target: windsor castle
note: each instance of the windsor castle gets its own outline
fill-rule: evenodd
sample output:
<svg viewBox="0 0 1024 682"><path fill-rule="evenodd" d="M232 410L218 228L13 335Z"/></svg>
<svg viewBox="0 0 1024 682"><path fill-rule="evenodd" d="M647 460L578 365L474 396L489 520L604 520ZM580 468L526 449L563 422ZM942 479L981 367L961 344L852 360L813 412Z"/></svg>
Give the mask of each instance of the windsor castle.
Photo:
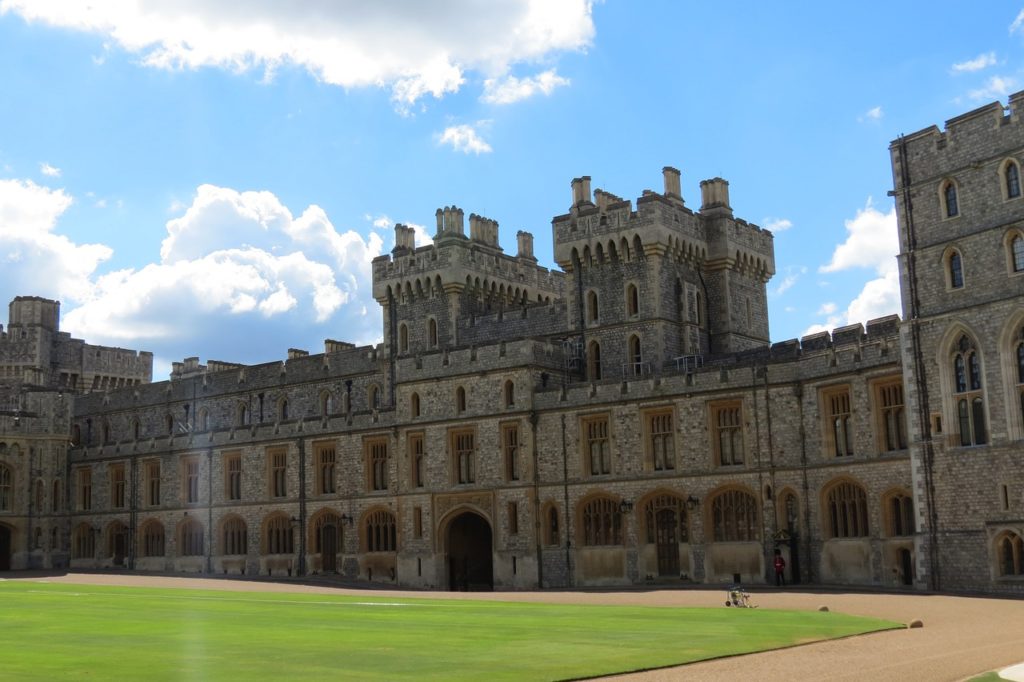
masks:
<svg viewBox="0 0 1024 682"><path fill-rule="evenodd" d="M87 344L59 330L59 302L25 295L13 299L0 339L0 569L125 570L249 576L341 575L344 579L430 589L481 590L768 581L775 550L783 553L790 582L925 590L1024 593L1024 299L1024 92L899 139L890 145L898 223L902 314L783 342L770 342L766 287L775 270L772 233L732 215L729 184L718 177L701 183L698 210L683 199L679 170L663 168L662 189L630 201L591 186L587 176L572 181L571 207L552 221L555 270L537 265L530 233L518 232L514 257L500 247L497 221L452 206L437 210L434 244L416 246L412 228L397 224L393 252L373 260L373 294L383 310L383 342L372 347L327 340L321 353L290 349L285 360L253 366L188 358L174 365L170 380L152 383L152 354Z"/></svg>

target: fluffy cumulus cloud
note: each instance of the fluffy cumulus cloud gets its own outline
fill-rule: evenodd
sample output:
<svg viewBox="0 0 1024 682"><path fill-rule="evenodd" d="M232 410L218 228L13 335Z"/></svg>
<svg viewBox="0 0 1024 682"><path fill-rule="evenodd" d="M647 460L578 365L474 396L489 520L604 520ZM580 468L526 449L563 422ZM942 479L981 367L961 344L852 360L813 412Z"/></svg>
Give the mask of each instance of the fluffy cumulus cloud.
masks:
<svg viewBox="0 0 1024 682"><path fill-rule="evenodd" d="M29 180L8 179L0 181L0 289L10 292L47 296L73 302L85 300L91 289L91 277L101 263L113 254L108 247L98 244L76 244L54 230L60 216L72 205L72 197L63 191L38 185Z"/></svg>
<svg viewBox="0 0 1024 682"><path fill-rule="evenodd" d="M789 219L769 217L762 221L764 229L766 229L776 234L790 229L793 225Z"/></svg>
<svg viewBox="0 0 1024 682"><path fill-rule="evenodd" d="M824 303L817 313L826 317L825 322L811 326L805 333L812 333L829 330L838 326L860 322L900 312L900 295L898 269L896 258L899 249L895 208L883 213L876 209L869 198L864 208L858 210L854 219L845 221L847 240L835 248L830 262L819 269L820 273L834 273L855 269L871 269L875 276L864 284L861 290L842 312L835 302Z"/></svg>
<svg viewBox="0 0 1024 682"><path fill-rule="evenodd" d="M337 230L320 207L310 206L296 217L271 192L245 192L209 185L200 186L182 215L169 221L158 259L147 266L99 274L101 264L112 256L111 248L100 244L77 244L57 232L58 223L74 199L62 190L44 187L27 180L0 180L0 290L51 297L64 302L62 328L91 342L153 351L162 370L170 361L192 355L241 362L259 362L283 358L288 347L299 345L318 353L324 338L340 338L358 343L373 343L379 335L380 322L370 289L372 259L382 253L384 241L380 234Z"/></svg>
<svg viewBox="0 0 1024 682"><path fill-rule="evenodd" d="M371 342L379 333L369 286L372 280L371 259L382 253L383 239L373 232L366 238L354 231L338 232L320 207L310 206L296 217L270 192L245 192L203 184L181 216L169 221L157 264L109 273L95 279L89 299L65 315L64 325L69 331L95 342L118 344L151 350L164 360L195 354L231 361L253 362L281 358L286 348L301 343L316 353L323 338L341 336L356 342Z"/></svg>
<svg viewBox="0 0 1024 682"><path fill-rule="evenodd" d="M471 70L489 78L502 77L514 64L536 62L560 51L586 49L594 34L591 0L446 0L428 3L417 0L377 0L373 2L307 2L299 5L268 0L253 0L243 3L227 0L125 0L86 4L75 0L0 0L0 12L13 12L30 21L94 33L138 56L145 65L161 68L193 68L210 66L238 71L261 68L268 77L282 65L305 68L323 82L347 87L382 86L390 88L396 105L403 110L427 95L438 98L458 90Z"/></svg>
<svg viewBox="0 0 1024 682"><path fill-rule="evenodd" d="M44 163L40 163L40 171L44 176L51 177L60 177L62 171L58 168L53 166L48 163L42 162Z"/></svg>
<svg viewBox="0 0 1024 682"><path fill-rule="evenodd" d="M1018 88L1018 80L1009 76L1003 76L995 75L988 78L980 88L973 89L968 92L968 97L973 100L990 100L1003 98Z"/></svg>
<svg viewBox="0 0 1024 682"><path fill-rule="evenodd" d="M438 137L438 145L450 145L454 150L467 154L471 153L475 154L488 153L492 151L491 147L480 135L474 127L466 124L447 127Z"/></svg>

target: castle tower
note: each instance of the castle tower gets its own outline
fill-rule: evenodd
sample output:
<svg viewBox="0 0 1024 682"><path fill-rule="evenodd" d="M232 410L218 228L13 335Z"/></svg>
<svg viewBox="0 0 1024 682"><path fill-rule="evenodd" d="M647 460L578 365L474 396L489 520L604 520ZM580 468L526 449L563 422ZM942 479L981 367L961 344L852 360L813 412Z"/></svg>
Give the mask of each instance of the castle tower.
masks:
<svg viewBox="0 0 1024 682"><path fill-rule="evenodd" d="M900 242L899 264L904 319L900 337L908 404L916 523L915 548L916 574L919 585L934 589L979 589L1002 571L999 557L1021 537L1002 522L1019 512L1019 449L1024 433L1024 310L1019 306L1024 287L1024 203L1021 182L1021 160L1024 156L1024 92L1010 96L1008 110L996 102L949 120L942 131L936 125L893 141L890 147ZM964 566L965 557L974 557L978 565ZM947 546L957 547L955 552L938 551Z"/></svg>
<svg viewBox="0 0 1024 682"><path fill-rule="evenodd" d="M569 324L578 334L585 358L586 375L592 379L658 373L661 367L680 358L738 351L768 343L766 282L775 269L771 234L734 217L728 203L728 183L718 178L702 183L703 205L699 214L687 208L681 194L680 171L671 167L663 168L663 193L646 190L638 200L635 212L630 202L598 188L591 196L589 176L573 179L571 212L552 219L555 259L570 277L566 287Z"/></svg>

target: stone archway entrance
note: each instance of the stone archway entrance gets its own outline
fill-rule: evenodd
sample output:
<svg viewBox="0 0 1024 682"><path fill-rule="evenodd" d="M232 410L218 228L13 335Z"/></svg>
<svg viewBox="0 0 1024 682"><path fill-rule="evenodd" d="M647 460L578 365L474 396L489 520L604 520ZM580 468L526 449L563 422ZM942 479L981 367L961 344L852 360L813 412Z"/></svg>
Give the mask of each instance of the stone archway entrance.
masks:
<svg viewBox="0 0 1024 682"><path fill-rule="evenodd" d="M0 571L7 571L11 570L12 530L4 525L0 524Z"/></svg>
<svg viewBox="0 0 1024 682"><path fill-rule="evenodd" d="M488 522L476 513L464 512L450 522L446 533L449 587L453 591L486 591L493 590L493 548L492 531Z"/></svg>

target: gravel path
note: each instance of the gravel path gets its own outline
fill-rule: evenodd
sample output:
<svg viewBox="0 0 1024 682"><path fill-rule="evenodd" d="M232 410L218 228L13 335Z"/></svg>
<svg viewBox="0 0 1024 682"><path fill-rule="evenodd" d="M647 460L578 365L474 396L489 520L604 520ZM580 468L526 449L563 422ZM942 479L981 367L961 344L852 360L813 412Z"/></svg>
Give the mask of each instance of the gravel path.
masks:
<svg viewBox="0 0 1024 682"><path fill-rule="evenodd" d="M609 678L633 682L655 682L673 680L748 680L790 682L801 680L890 680L958 681L986 671L1024 662L1024 602L1019 600L930 595L798 591L794 588L780 591L754 590L751 597L760 608L813 609L826 605L832 611L878 617L904 623L920 619L924 628L903 629L779 650ZM451 598L534 601L538 602L725 607L722 589L663 589L616 591L567 591L471 593L419 592L337 587L326 581L321 584L115 574L50 574L19 572L2 574L7 580L42 580L80 584L105 584L242 591L333 593L425 598Z"/></svg>

